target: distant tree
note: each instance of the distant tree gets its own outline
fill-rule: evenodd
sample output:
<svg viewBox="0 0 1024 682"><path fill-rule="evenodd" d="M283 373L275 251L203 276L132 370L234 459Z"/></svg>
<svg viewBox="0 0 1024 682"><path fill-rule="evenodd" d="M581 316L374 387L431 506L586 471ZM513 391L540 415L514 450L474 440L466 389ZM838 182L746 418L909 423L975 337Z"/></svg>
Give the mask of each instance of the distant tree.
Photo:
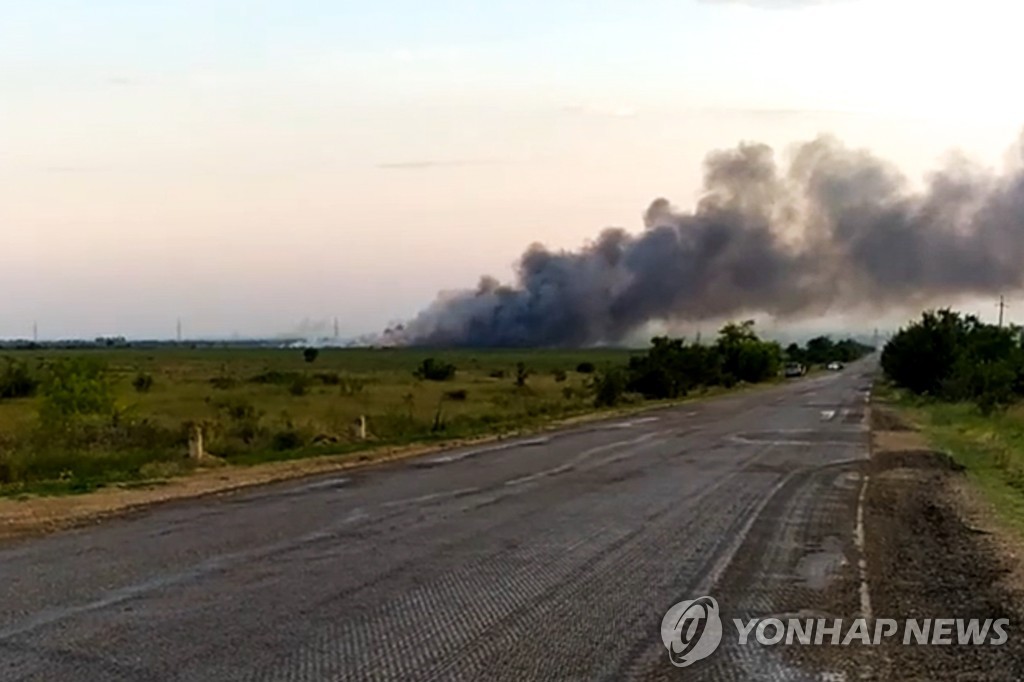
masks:
<svg viewBox="0 0 1024 682"><path fill-rule="evenodd" d="M454 378L456 371L455 365L437 360L431 357L423 360L420 365L414 372L414 376L422 380L437 381L446 381Z"/></svg>
<svg viewBox="0 0 1024 682"><path fill-rule="evenodd" d="M594 372L596 368L594 362L585 361L578 364L576 368L576 373L586 374L590 374Z"/></svg>
<svg viewBox="0 0 1024 682"><path fill-rule="evenodd" d="M319 354L319 350L316 348L306 348L303 350L303 354L304 360L308 363L312 363L318 358Z"/></svg>

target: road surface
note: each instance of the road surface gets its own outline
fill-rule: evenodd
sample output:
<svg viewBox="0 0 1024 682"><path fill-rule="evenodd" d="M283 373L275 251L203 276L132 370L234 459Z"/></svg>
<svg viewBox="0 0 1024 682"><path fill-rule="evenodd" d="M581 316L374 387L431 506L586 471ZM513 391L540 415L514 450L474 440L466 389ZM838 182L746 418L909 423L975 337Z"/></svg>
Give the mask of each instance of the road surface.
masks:
<svg viewBox="0 0 1024 682"><path fill-rule="evenodd" d="M716 654L684 671L671 666L660 636L661 618L674 603L711 593L729 618L825 607L837 571L850 567L860 478L868 441L864 416L870 366L860 362L841 372L803 378L782 385L480 448L454 450L340 476L303 480L217 498L166 504L127 518L0 547L0 680L102 680L263 681L350 680L821 679L815 663L788 660L780 650L740 646L726 637Z"/></svg>

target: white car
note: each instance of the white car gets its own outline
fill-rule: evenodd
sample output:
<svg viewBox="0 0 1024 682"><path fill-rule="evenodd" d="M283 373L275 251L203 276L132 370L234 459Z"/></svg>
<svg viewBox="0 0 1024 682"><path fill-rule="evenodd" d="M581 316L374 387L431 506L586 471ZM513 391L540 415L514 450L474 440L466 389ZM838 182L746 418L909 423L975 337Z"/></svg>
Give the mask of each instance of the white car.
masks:
<svg viewBox="0 0 1024 682"><path fill-rule="evenodd" d="M843 365L840 362L834 361L827 364L827 369L833 371L837 371L843 369Z"/></svg>

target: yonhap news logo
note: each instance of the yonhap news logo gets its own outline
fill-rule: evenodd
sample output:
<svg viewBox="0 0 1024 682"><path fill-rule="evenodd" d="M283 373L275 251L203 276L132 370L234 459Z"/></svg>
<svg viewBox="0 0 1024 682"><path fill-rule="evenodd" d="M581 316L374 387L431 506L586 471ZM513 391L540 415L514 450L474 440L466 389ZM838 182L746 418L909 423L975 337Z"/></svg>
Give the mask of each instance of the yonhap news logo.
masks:
<svg viewBox="0 0 1024 682"><path fill-rule="evenodd" d="M851 619L811 617L732 618L735 629L735 643L740 646L874 646L886 643L893 643L909 646L999 646L1007 643L1009 619L994 619L930 618L924 619L855 618ZM718 603L713 597L704 596L696 599L679 602L671 607L663 618L661 633L671 663L678 667L687 667L713 654L722 642L724 634Z"/></svg>
<svg viewBox="0 0 1024 682"><path fill-rule="evenodd" d="M686 667L712 654L718 647L722 638L722 625L719 613L718 604L714 598L706 596L693 600L680 602L671 607L663 619L661 632L663 641L669 652L670 661L677 667Z"/></svg>

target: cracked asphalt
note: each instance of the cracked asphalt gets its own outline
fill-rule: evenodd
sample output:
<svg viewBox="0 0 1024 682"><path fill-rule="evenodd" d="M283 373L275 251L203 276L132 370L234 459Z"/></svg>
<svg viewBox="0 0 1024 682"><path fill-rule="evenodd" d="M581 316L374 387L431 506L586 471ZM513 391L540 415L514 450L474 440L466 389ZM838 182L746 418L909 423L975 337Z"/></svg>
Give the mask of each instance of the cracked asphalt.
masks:
<svg viewBox="0 0 1024 682"><path fill-rule="evenodd" d="M834 674L826 656L801 658L729 641L730 623L719 651L685 671L672 667L660 638L661 619L673 603L711 593L721 604L724 619L829 607L856 616L857 594L844 577L858 558L853 542L858 492L869 450L865 406L873 365L869 359L836 373L814 376L772 387L479 448L454 450L338 476L314 478L213 498L167 504L101 524L0 547L0 680L93 681L110 680L557 680L624 679L803 680Z"/></svg>

